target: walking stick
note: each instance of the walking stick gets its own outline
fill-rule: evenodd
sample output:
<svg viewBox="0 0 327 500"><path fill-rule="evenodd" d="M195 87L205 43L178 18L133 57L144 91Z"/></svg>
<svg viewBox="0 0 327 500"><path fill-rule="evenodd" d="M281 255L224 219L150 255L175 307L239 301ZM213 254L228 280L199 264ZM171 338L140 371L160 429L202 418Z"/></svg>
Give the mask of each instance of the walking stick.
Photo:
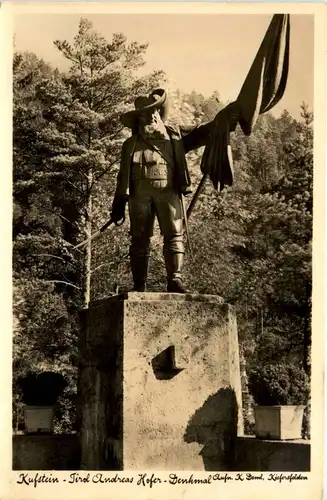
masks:
<svg viewBox="0 0 327 500"><path fill-rule="evenodd" d="M182 208L183 216L184 222L183 220L183 225L186 233L187 243L191 257L192 261L193 259L193 252L191 243L190 238L188 226L188 218L187 214L183 197L182 193L180 196L180 199Z"/></svg>

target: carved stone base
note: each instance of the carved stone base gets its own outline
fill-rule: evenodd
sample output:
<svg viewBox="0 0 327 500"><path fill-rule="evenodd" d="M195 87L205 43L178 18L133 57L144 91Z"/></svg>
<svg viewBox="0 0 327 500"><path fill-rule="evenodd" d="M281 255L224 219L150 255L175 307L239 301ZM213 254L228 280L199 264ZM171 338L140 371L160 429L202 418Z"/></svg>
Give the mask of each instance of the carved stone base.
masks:
<svg viewBox="0 0 327 500"><path fill-rule="evenodd" d="M241 385L236 318L232 308L217 296L182 294L132 292L93 303L88 310L83 311L80 345L80 396L82 469L95 470L148 469L201 470L227 470L235 437L243 434Z"/></svg>

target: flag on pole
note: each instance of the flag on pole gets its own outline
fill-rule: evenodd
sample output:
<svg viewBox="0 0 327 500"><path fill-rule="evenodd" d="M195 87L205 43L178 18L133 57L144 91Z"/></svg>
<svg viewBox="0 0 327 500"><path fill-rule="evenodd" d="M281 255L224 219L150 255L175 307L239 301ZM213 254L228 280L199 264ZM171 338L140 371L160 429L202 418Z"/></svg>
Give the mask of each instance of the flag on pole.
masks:
<svg viewBox="0 0 327 500"><path fill-rule="evenodd" d="M238 121L245 135L250 135L257 118L261 114L266 112L273 108L283 97L287 82L289 62L290 26L289 14L277 14L274 15L238 96L236 100L221 111L214 119L213 128L208 144L205 148L201 164L201 170L203 174L209 176L215 188L222 191L224 185L233 185L233 163L230 145L230 132L235 130ZM235 113L239 114L236 123L234 119Z"/></svg>
<svg viewBox="0 0 327 500"><path fill-rule="evenodd" d="M243 131L246 135L250 135L258 115L266 112L273 108L281 99L284 94L287 82L289 63L289 54L290 24L289 15L279 15L274 15L264 38L248 74L244 82L236 102L240 105L242 116L241 114L240 125Z"/></svg>

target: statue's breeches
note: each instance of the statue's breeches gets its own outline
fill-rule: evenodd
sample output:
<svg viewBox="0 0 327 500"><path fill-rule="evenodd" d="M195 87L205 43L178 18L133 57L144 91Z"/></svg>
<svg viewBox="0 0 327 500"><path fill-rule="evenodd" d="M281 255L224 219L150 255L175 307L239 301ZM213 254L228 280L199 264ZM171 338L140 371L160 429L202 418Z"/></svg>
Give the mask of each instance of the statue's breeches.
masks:
<svg viewBox="0 0 327 500"><path fill-rule="evenodd" d="M129 213L131 225L131 234L132 238L139 238L147 240L153 235L153 231L155 216L157 216L161 232L164 238L164 248L176 252L184 253L183 238L183 219L181 201L179 196L167 182L158 180L143 179L134 182L133 193L129 200Z"/></svg>

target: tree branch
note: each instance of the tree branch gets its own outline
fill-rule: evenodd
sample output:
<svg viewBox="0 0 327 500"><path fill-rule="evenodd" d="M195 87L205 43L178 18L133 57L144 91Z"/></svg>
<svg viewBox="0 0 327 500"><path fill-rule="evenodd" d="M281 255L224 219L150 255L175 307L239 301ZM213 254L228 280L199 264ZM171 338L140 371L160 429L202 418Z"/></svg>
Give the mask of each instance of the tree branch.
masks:
<svg viewBox="0 0 327 500"><path fill-rule="evenodd" d="M71 265L74 269L76 267L73 264L61 257L50 254L44 253L40 253L42 254L32 254L32 256L40 256L51 257L51 258L60 260L67 264Z"/></svg>
<svg viewBox="0 0 327 500"><path fill-rule="evenodd" d="M70 224L74 227L76 228L74 229L79 229L77 225L65 217L58 213L53 210L50 209L46 207L35 204L36 207L42 210L42 209L46 211L55 215L64 220Z"/></svg>
<svg viewBox="0 0 327 500"><path fill-rule="evenodd" d="M64 180L80 193L80 194L84 196L84 193L82 189L81 189L72 182L67 179L64 179Z"/></svg>
<svg viewBox="0 0 327 500"><path fill-rule="evenodd" d="M107 99L112 95L112 90L110 87L110 90L106 93L102 97L94 106L94 111L98 111L102 105L106 100Z"/></svg>
<svg viewBox="0 0 327 500"><path fill-rule="evenodd" d="M111 140L115 139L120 132L126 127L124 126L122 126L111 138L110 136L110 140Z"/></svg>
<svg viewBox="0 0 327 500"><path fill-rule="evenodd" d="M101 264L92 270L91 269L91 274L92 274L96 271L105 266L108 266L114 264L114 262L107 262L102 264Z"/></svg>
<svg viewBox="0 0 327 500"><path fill-rule="evenodd" d="M45 283L60 283L65 284L69 286L73 287L79 290L81 290L81 288L71 283L65 281L57 280L41 280Z"/></svg>

